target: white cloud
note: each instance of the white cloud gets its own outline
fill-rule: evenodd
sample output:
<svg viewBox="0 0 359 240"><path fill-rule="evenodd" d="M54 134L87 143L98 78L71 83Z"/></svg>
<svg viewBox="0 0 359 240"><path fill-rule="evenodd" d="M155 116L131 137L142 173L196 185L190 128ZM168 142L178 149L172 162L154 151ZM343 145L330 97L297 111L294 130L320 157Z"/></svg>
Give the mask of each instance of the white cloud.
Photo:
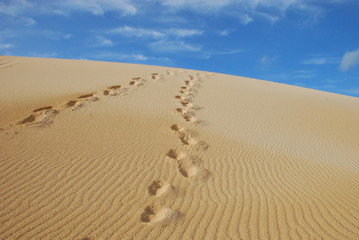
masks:
<svg viewBox="0 0 359 240"><path fill-rule="evenodd" d="M36 31L26 32L29 34L35 34L42 35L48 38L56 40L64 39L68 39L72 37L72 34L69 34L56 31L42 30L43 31L39 30L41 31Z"/></svg>
<svg viewBox="0 0 359 240"><path fill-rule="evenodd" d="M341 71L347 71L354 67L354 66L359 65L359 49L357 50L356 50L348 52L345 53L342 59L339 67Z"/></svg>
<svg viewBox="0 0 359 240"><path fill-rule="evenodd" d="M336 64L340 61L336 58L321 57L317 57L315 58L307 59L303 61L304 64L311 65L317 65L332 64Z"/></svg>
<svg viewBox="0 0 359 240"><path fill-rule="evenodd" d="M14 47L13 44L7 43L0 43L0 50L10 49L10 48Z"/></svg>
<svg viewBox="0 0 359 240"><path fill-rule="evenodd" d="M97 40L99 45L104 46L113 46L114 44L111 39L106 38L102 36L97 36L96 38Z"/></svg>
<svg viewBox="0 0 359 240"><path fill-rule="evenodd" d="M242 24L246 25L254 20L254 19L247 14L240 14L239 17Z"/></svg>
<svg viewBox="0 0 359 240"><path fill-rule="evenodd" d="M157 39L165 37L165 34L162 33L158 31L149 29L139 28L135 28L127 26L122 27L118 28L117 28L110 31L110 33L118 33L124 35L128 37L145 37L153 38Z"/></svg>
<svg viewBox="0 0 359 240"><path fill-rule="evenodd" d="M274 56L268 56L264 55L266 56L262 56L259 61L259 63L263 66L267 67L274 63L275 62L277 58Z"/></svg>
<svg viewBox="0 0 359 240"><path fill-rule="evenodd" d="M14 0L7 3L7 4L3 2L0 2L0 13L7 15L14 16L15 16L34 6L34 4L26 0Z"/></svg>
<svg viewBox="0 0 359 240"><path fill-rule="evenodd" d="M194 46L181 41L161 40L154 43L150 44L150 46L154 51L159 52L196 52L201 51L201 47L199 46Z"/></svg>
<svg viewBox="0 0 359 240"><path fill-rule="evenodd" d="M36 24L36 21L32 18L23 18L22 20L25 25L28 26L32 26Z"/></svg>
<svg viewBox="0 0 359 240"><path fill-rule="evenodd" d="M109 33L116 33L124 35L128 37L139 37L146 38L161 39L166 38L172 36L181 38L194 36L195 35L200 35L204 32L196 29L175 29L177 28L162 30L157 30L141 28L136 28L128 26L123 26L125 27L121 27L114 29L110 30Z"/></svg>
<svg viewBox="0 0 359 240"><path fill-rule="evenodd" d="M178 37L188 37L196 35L200 35L204 32L196 29L170 29L168 32L173 35L177 36Z"/></svg>
<svg viewBox="0 0 359 240"><path fill-rule="evenodd" d="M146 56L142 54L125 54L113 52L101 52L94 55L93 58L98 59L113 59L123 61L145 62L160 62L164 63L167 62L167 63L171 62L171 59L162 57L154 57Z"/></svg>
<svg viewBox="0 0 359 240"><path fill-rule="evenodd" d="M104 14L105 11L116 11L126 15L132 15L136 14L137 10L137 8L127 0L100 0L102 1L96 0L62 0L64 1L59 1L58 4L53 4L70 12L78 10L81 11L88 11L96 15L100 15Z"/></svg>
<svg viewBox="0 0 359 240"><path fill-rule="evenodd" d="M288 9L294 9L306 13L306 22L313 23L317 21L322 15L322 9L316 5L316 1L300 0L224 0L220 1L216 0L157 0L164 6L174 11L184 9L188 9L202 14L223 13L230 14L234 16L237 16L242 24L247 24L253 21L258 17L266 20L273 24L283 17Z"/></svg>
<svg viewBox="0 0 359 240"><path fill-rule="evenodd" d="M17 16L23 13L40 13L44 14L55 13L65 15L78 11L83 11L90 12L96 15L101 15L108 11L112 11L121 13L123 15L135 15L137 12L137 7L128 0L69 0L47 1L40 1L18 0L13 0L6 3L0 3L0 13L12 16Z"/></svg>
<svg viewBox="0 0 359 240"><path fill-rule="evenodd" d="M201 8L217 10L218 9L226 6L232 2L234 1L232 0L220 0L222 1L214 0L161 0L162 4L166 6L180 8L195 8L199 9Z"/></svg>
<svg viewBox="0 0 359 240"><path fill-rule="evenodd" d="M231 33L230 32L229 30L222 30L224 31L220 31L219 34L221 36L227 36Z"/></svg>

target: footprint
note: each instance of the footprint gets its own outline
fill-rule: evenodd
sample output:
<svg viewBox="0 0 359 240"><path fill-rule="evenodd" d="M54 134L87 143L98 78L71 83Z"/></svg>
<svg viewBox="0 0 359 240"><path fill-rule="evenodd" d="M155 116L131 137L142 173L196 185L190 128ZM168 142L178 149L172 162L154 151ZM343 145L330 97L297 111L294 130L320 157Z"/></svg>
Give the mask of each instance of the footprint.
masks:
<svg viewBox="0 0 359 240"><path fill-rule="evenodd" d="M198 124L199 122L195 116L195 113L192 111L186 111L188 112L184 112L182 115L183 119L188 122L191 122L195 124Z"/></svg>
<svg viewBox="0 0 359 240"><path fill-rule="evenodd" d="M170 192L174 190L174 187L169 183L163 180L155 180L157 181L153 181L151 185L148 188L148 193L152 196L158 197L168 192Z"/></svg>
<svg viewBox="0 0 359 240"><path fill-rule="evenodd" d="M48 107L43 107L33 110L33 114L32 114L26 118L18 122L17 125L34 124L40 127L48 126L49 125L53 123L53 120L55 116L56 115L60 112L59 111L55 109L54 110L52 106L46 106Z"/></svg>
<svg viewBox="0 0 359 240"><path fill-rule="evenodd" d="M167 222L171 220L175 220L179 218L180 216L179 212L173 210L169 208L163 207L149 206L145 208L143 213L141 215L141 221L147 223L154 223L158 222L163 221Z"/></svg>
<svg viewBox="0 0 359 240"><path fill-rule="evenodd" d="M186 145L194 145L198 143L198 141L189 134L184 132L180 132L179 137L182 143Z"/></svg>
<svg viewBox="0 0 359 240"><path fill-rule="evenodd" d="M201 86L199 83L194 82L191 80L185 80L184 82L186 86L188 86L192 88L197 88Z"/></svg>
<svg viewBox="0 0 359 240"><path fill-rule="evenodd" d="M186 107L184 108L176 108L175 111L182 114L191 114L195 115L194 114L192 111L191 112L192 108Z"/></svg>
<svg viewBox="0 0 359 240"><path fill-rule="evenodd" d="M179 91L179 92L187 97L195 97L198 93L197 91L193 89L187 90L182 89L180 90Z"/></svg>
<svg viewBox="0 0 359 240"><path fill-rule="evenodd" d="M181 141L184 145L187 145L195 147L195 149L203 151L207 150L209 147L209 146L206 142L202 141L200 141L196 139L189 134L183 131L184 132L179 132L179 137Z"/></svg>
<svg viewBox="0 0 359 240"><path fill-rule="evenodd" d="M75 104L79 101L73 100L68 101L66 104L68 107L72 107L76 105Z"/></svg>
<svg viewBox="0 0 359 240"><path fill-rule="evenodd" d="M171 124L171 129L174 131L179 132L184 130L185 129L177 124L173 124L172 126Z"/></svg>
<svg viewBox="0 0 359 240"><path fill-rule="evenodd" d="M181 105L185 107L190 107L194 106L191 102L187 101L180 101Z"/></svg>
<svg viewBox="0 0 359 240"><path fill-rule="evenodd" d="M174 97L177 99L179 99L183 101L190 101L188 102L192 101L192 98L187 96L183 96L177 95Z"/></svg>
<svg viewBox="0 0 359 240"><path fill-rule="evenodd" d="M89 102L99 101L98 100L100 99L94 94L96 93L92 93L90 94L82 95L78 97L77 96L77 100L71 100L66 103L67 108L68 107L72 107L72 110L76 110L83 107L84 106Z"/></svg>
<svg viewBox="0 0 359 240"><path fill-rule="evenodd" d="M94 96L94 93L90 93L92 94L87 94L79 96L78 98L81 99L86 99L90 98Z"/></svg>
<svg viewBox="0 0 359 240"><path fill-rule="evenodd" d="M194 162L186 161L181 161L178 165L179 172L185 177L191 177L197 175L199 171L199 169Z"/></svg>
<svg viewBox="0 0 359 240"><path fill-rule="evenodd" d="M106 96L111 95L109 96L125 95L126 95L127 91L127 88L124 88L120 85L115 85L113 86L112 86L103 91L103 94Z"/></svg>
<svg viewBox="0 0 359 240"><path fill-rule="evenodd" d="M77 98L81 100L79 101L86 102L84 101L89 102L97 101L100 99L94 94L96 93L92 93L90 94L82 95Z"/></svg>
<svg viewBox="0 0 359 240"><path fill-rule="evenodd" d="M190 80L194 80L195 81L199 80L199 78L200 77L196 76L189 75Z"/></svg>
<svg viewBox="0 0 359 240"><path fill-rule="evenodd" d="M175 160L180 160L186 157L186 154L182 152L178 151L174 149L171 149L167 154L167 156Z"/></svg>
<svg viewBox="0 0 359 240"><path fill-rule="evenodd" d="M151 75L151 79L156 80L160 79L160 75L158 73L154 73L152 74Z"/></svg>
<svg viewBox="0 0 359 240"><path fill-rule="evenodd" d="M48 110L54 108L51 106L48 106L44 107L38 108L34 110L33 111L33 112L37 112L45 110Z"/></svg>
<svg viewBox="0 0 359 240"><path fill-rule="evenodd" d="M176 150L175 149L171 149L166 155L172 159L176 160L177 166L178 164L178 169L181 175L185 177L192 177L194 176L204 178L208 178L209 174L209 171L202 166L202 163L200 159L196 157L188 156L184 153Z"/></svg>
<svg viewBox="0 0 359 240"><path fill-rule="evenodd" d="M133 78L129 83L129 85L135 86L140 87L138 86L143 86L145 84L146 80L140 77L135 77L137 78Z"/></svg>
<svg viewBox="0 0 359 240"><path fill-rule="evenodd" d="M174 71L170 71L168 70L166 71L167 75L171 76L175 76L176 74L176 72Z"/></svg>

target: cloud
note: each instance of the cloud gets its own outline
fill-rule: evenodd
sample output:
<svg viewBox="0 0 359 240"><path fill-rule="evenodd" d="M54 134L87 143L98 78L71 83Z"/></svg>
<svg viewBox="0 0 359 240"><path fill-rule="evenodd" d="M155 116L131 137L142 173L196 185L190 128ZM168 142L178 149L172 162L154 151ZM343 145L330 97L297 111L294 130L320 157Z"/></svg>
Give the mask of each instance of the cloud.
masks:
<svg viewBox="0 0 359 240"><path fill-rule="evenodd" d="M171 59L162 57L154 57L146 56L142 54L137 54L135 53L131 54L127 54L112 52L100 52L93 56L93 58L98 59L111 59L123 61L145 62L171 62Z"/></svg>
<svg viewBox="0 0 359 240"><path fill-rule="evenodd" d="M323 7L319 7L317 1L299 0L224 0L220 1L216 0L156 0L159 2L165 7L173 11L179 11L184 9L194 11L203 15L217 13L219 14L224 13L237 17L241 23L245 25L255 20L255 18L260 18L268 21L272 24L278 21L285 16L285 13L289 10L295 10L306 14L305 23L316 23L323 14ZM328 4L333 4L336 2L331 2Z"/></svg>
<svg viewBox="0 0 359 240"><path fill-rule="evenodd" d="M64 0L52 1L40 0L36 1L22 0L13 0L6 3L0 3L0 13L11 16L17 16L24 13L31 14L39 13L44 14L50 14L55 13L64 15L68 15L71 13L80 11L89 12L95 15L101 15L108 11L111 11L120 13L123 15L134 15L137 13L137 9L135 5L131 1L125 0Z"/></svg>
<svg viewBox="0 0 359 240"><path fill-rule="evenodd" d="M33 31L27 32L29 34L33 34L42 35L46 37L54 40L67 39L71 38L72 36L72 34L69 34L56 31L44 30L40 30L38 31ZM26 31L25 33L23 34L26 34Z"/></svg>
<svg viewBox="0 0 359 240"><path fill-rule="evenodd" d="M14 1L9 1L7 4L3 2L0 2L0 14L11 15L9 16L14 16L18 15L22 13L26 10L31 8L34 7L34 4L26 0L12 0Z"/></svg>
<svg viewBox="0 0 359 240"><path fill-rule="evenodd" d="M99 45L102 46L113 46L114 44L111 39L106 38L102 36L97 36L96 39Z"/></svg>
<svg viewBox="0 0 359 240"><path fill-rule="evenodd" d="M157 52L197 52L201 51L201 47L199 46L195 46L188 44L183 41L162 40L161 40L154 43L150 44L150 48L156 51Z"/></svg>
<svg viewBox="0 0 359 240"><path fill-rule="evenodd" d="M268 68L270 67L276 62L277 58L276 56L267 56L266 55L262 56L259 60L259 64L262 65L260 66L264 68Z"/></svg>
<svg viewBox="0 0 359 240"><path fill-rule="evenodd" d="M313 58L304 60L303 63L303 64L312 65L318 65L331 64L335 64L339 63L339 60L336 58L319 57L315 58Z"/></svg>
<svg viewBox="0 0 359 240"><path fill-rule="evenodd" d="M354 66L359 65L359 49L356 50L348 52L346 52L342 58L339 68L342 71L347 71L354 67Z"/></svg>
<svg viewBox="0 0 359 240"><path fill-rule="evenodd" d="M32 18L24 18L22 19L25 25L28 26L32 26L36 24L36 21Z"/></svg>
<svg viewBox="0 0 359 240"><path fill-rule="evenodd" d="M226 6L233 2L232 0L220 0L222 1L214 0L165 0L161 1L163 5L170 7L181 8L189 8L200 9L202 6L202 10L204 8L208 10L210 9L217 10Z"/></svg>
<svg viewBox="0 0 359 240"><path fill-rule="evenodd" d="M254 19L247 14L243 14L239 15L240 20L242 24L246 25L254 20Z"/></svg>
<svg viewBox="0 0 359 240"><path fill-rule="evenodd" d="M209 59L210 58L214 55L230 55L239 53L244 52L244 50L238 49L236 50L220 51L213 50L211 51L201 51L200 53L200 57L205 59Z"/></svg>
<svg viewBox="0 0 359 240"><path fill-rule="evenodd" d="M188 37L196 35L200 35L204 32L196 29L170 29L168 32L168 33L178 37Z"/></svg>
<svg viewBox="0 0 359 240"><path fill-rule="evenodd" d="M180 38L189 37L197 35L200 35L204 32L196 29L177 29L175 28L163 30L157 30L141 28L136 28L128 26L123 26L125 27L121 27L110 30L109 33L116 33L121 34L128 37L135 37L148 38L159 39L171 37L171 36Z"/></svg>
<svg viewBox="0 0 359 240"><path fill-rule="evenodd" d="M101 15L105 13L105 11L115 11L120 12L125 15L135 15L137 12L137 8L127 0L100 0L102 1L94 0L64 0L62 1L58 1L58 4L53 4L57 7L64 10L69 12L76 11L87 11L92 13L96 15Z"/></svg>
<svg viewBox="0 0 359 240"><path fill-rule="evenodd" d="M14 45L9 43L0 43L0 50L4 50L9 49L13 47L14 47Z"/></svg>
<svg viewBox="0 0 359 240"><path fill-rule="evenodd" d="M124 35L128 37L133 37L152 38L157 39L165 37L165 34L162 33L158 31L149 29L139 28L135 28L127 26L122 27L118 28L117 28L110 31L109 33L116 33Z"/></svg>

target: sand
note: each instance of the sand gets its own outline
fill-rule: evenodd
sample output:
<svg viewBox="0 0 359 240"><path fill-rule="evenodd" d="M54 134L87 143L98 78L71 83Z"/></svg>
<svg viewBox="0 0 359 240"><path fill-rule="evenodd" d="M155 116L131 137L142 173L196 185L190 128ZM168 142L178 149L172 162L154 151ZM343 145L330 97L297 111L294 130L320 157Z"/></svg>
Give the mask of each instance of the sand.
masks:
<svg viewBox="0 0 359 240"><path fill-rule="evenodd" d="M14 57L0 56L0 239L244 239L359 239L359 99L330 93L248 78L191 70L129 64L88 61Z"/></svg>

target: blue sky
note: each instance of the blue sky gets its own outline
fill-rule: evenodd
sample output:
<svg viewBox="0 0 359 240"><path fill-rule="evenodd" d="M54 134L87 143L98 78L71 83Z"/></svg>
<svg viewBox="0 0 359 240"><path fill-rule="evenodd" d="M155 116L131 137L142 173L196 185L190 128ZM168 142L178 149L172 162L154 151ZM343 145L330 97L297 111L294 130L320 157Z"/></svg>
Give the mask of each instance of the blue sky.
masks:
<svg viewBox="0 0 359 240"><path fill-rule="evenodd" d="M112 61L185 68L230 74L278 82L359 97L359 0L101 0L0 0L0 54L4 55Z"/></svg>

